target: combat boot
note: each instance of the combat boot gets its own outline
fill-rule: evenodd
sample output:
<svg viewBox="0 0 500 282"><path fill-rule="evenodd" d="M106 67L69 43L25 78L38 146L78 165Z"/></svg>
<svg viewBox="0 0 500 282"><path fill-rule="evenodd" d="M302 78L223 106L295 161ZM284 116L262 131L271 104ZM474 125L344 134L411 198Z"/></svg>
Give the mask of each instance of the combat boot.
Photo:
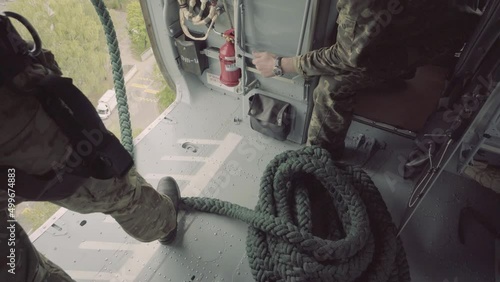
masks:
<svg viewBox="0 0 500 282"><path fill-rule="evenodd" d="M308 146L317 146L321 147L329 152L333 160L338 161L342 159L343 159L345 151L345 145L344 141L341 142L336 146L332 148L331 146L327 146L323 144L312 144L308 138L305 145Z"/></svg>
<svg viewBox="0 0 500 282"><path fill-rule="evenodd" d="M159 180L157 191L162 194L168 196L172 202L174 206L176 214L175 216L176 220L175 227L171 232L164 237L159 239L159 242L164 245L167 245L173 242L176 236L177 232L177 221L178 209L180 197L180 191L178 186L175 180L171 177L165 177Z"/></svg>

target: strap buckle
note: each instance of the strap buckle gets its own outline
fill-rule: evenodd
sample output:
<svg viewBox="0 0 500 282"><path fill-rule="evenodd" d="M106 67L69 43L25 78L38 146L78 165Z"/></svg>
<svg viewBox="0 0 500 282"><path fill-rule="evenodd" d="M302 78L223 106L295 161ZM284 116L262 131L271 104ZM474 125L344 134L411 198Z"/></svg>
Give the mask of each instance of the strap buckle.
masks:
<svg viewBox="0 0 500 282"><path fill-rule="evenodd" d="M0 61L3 65L0 69L0 86L4 84L26 68L42 50L41 40L38 34L32 25L22 16L16 13L7 11L0 13ZM23 24L30 33L33 39L34 44L29 44L22 38L13 25L9 18L13 18Z"/></svg>
<svg viewBox="0 0 500 282"><path fill-rule="evenodd" d="M40 37L35 29L26 18L16 13L7 11L0 13L0 56L27 55L38 56L42 50L42 45ZM13 18L20 22L28 30L31 35L33 40L33 44L28 44L19 34L11 22L9 18Z"/></svg>

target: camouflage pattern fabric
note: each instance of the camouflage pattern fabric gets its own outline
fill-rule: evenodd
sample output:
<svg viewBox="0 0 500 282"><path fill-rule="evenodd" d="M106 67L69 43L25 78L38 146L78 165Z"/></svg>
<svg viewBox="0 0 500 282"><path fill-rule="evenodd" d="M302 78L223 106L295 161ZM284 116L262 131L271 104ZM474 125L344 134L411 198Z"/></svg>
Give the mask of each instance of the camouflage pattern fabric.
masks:
<svg viewBox="0 0 500 282"><path fill-rule="evenodd" d="M56 124L42 109L37 99L29 94L13 90L9 87L4 86L0 88L0 119L3 121L0 124L0 165L11 165L15 164L18 169L21 169L31 174L43 174L47 172L52 168L50 164L58 162L67 157L71 151L68 138L61 132ZM28 68L25 73L18 76L17 79L21 85L25 81L32 81L49 74L49 70L40 65L35 65Z"/></svg>
<svg viewBox="0 0 500 282"><path fill-rule="evenodd" d="M337 7L339 11L336 43L330 47L321 49L293 58L295 69L306 78L312 76L321 76L319 84L314 92L314 108L308 134L308 144L322 146L335 155L343 150L345 137L351 121L355 98L355 94L363 89L389 83L404 76L416 67L431 63L444 64L452 60L454 55L461 47L473 30L477 17L460 13L448 6L448 1L380 0L366 0L362 1L340 0Z"/></svg>
<svg viewBox="0 0 500 282"><path fill-rule="evenodd" d="M90 179L77 190L75 194L65 199L52 202L70 210L85 214L87 213L100 212L110 215L116 220L127 234L142 242L150 242L166 236L176 225L175 209L170 199L166 196L159 193L146 182L133 168L125 177L106 180ZM0 200L2 207L0 214L0 221L2 226L0 230L0 281L73 281L63 270L35 250L28 236L18 223L14 224L16 233L15 240L16 266L14 275L6 271L10 268L6 259L9 253L8 239L11 231L4 226L9 218L7 208L8 194L0 189ZM16 199L17 203L22 202L22 199Z"/></svg>
<svg viewBox="0 0 500 282"><path fill-rule="evenodd" d="M73 211L84 214L96 212L100 212L111 215L129 235L142 242L150 242L166 236L176 225L175 209L171 200L166 196L159 193L136 172L135 168L132 168L125 177L102 180L91 178L71 196L65 199L52 202Z"/></svg>
<svg viewBox="0 0 500 282"><path fill-rule="evenodd" d="M55 60L47 67L47 61L42 61L45 65L34 65L27 68L24 73L18 75L10 85L0 87L0 119L0 164L11 166L31 174L39 175L50 171L55 164L63 163L72 151L68 139L60 130L54 121L50 119L36 99L27 95L35 81L49 73L58 73ZM170 198L159 193L138 174L133 167L125 177L105 180L89 178L71 197L52 202L73 211L84 213L101 212L112 216L129 235L142 242L149 242L166 236L176 225L175 209ZM13 218L8 209L9 194L5 191L0 189L0 281L73 281L63 270L39 253L34 247L25 231L17 222L13 223L7 221ZM9 254L13 245L12 240L15 244L16 263L15 274L9 273ZM15 205L25 200L15 196Z"/></svg>

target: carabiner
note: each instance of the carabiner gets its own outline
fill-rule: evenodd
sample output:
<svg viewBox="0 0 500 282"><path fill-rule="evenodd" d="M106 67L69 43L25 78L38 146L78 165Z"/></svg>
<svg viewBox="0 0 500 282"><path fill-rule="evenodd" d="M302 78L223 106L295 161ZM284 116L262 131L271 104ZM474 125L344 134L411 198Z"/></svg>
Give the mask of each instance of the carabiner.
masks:
<svg viewBox="0 0 500 282"><path fill-rule="evenodd" d="M38 56L42 50L42 43L40 38L37 32L27 19L22 16L21 15L14 12L6 11L4 11L3 14L8 17L13 18L20 22L28 30L31 35L33 39L34 45L32 49L28 52L33 56Z"/></svg>

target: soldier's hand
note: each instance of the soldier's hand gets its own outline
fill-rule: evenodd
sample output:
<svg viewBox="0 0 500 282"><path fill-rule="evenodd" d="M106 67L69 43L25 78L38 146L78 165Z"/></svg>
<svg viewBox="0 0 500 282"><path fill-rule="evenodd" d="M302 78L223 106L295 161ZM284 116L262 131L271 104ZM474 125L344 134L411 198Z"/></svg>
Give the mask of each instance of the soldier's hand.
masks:
<svg viewBox="0 0 500 282"><path fill-rule="evenodd" d="M274 75L273 71L275 62L274 61L276 57L277 56L273 54L268 52L253 52L254 58L252 62L256 67L259 72L265 77L270 77L274 76Z"/></svg>

